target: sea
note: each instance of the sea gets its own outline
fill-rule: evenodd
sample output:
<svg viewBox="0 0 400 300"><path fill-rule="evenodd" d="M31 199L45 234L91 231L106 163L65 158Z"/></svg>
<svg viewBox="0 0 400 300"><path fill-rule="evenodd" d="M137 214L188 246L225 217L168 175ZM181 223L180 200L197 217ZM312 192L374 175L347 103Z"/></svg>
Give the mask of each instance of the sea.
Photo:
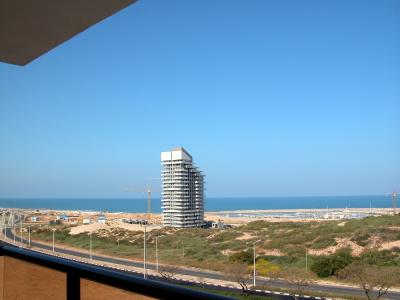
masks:
<svg viewBox="0 0 400 300"><path fill-rule="evenodd" d="M224 197L214 198L210 197L205 199L205 211L211 211L259 210L286 209L314 209L337 208L388 208L392 206L392 200L390 195L375 195L373 196L323 196L301 197ZM147 198L84 198L35 198L27 199L17 198L12 199L2 198L0 201L0 208L20 208L43 209L66 210L91 211L128 212L147 212ZM151 211L157 213L161 213L161 202L160 198L155 198L151 200Z"/></svg>

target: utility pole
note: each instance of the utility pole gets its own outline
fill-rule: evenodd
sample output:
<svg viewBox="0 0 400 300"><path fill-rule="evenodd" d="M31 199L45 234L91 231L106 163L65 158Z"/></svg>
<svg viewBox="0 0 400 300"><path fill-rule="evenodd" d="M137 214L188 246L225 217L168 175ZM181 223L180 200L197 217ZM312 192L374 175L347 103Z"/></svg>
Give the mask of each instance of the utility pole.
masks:
<svg viewBox="0 0 400 300"><path fill-rule="evenodd" d="M253 285L255 288L256 284L256 257L255 242L253 245Z"/></svg>
<svg viewBox="0 0 400 300"><path fill-rule="evenodd" d="M144 272L143 276L144 274L144 279L147 279L147 275L146 260L146 226L143 228L145 228L144 231Z"/></svg>
<svg viewBox="0 0 400 300"><path fill-rule="evenodd" d="M305 255L306 261L306 274L308 271L308 249L306 249L306 257Z"/></svg>
<svg viewBox="0 0 400 300"><path fill-rule="evenodd" d="M90 233L89 237L90 235L89 248L89 253L90 261L92 261L92 233Z"/></svg>
<svg viewBox="0 0 400 300"><path fill-rule="evenodd" d="M54 255L55 252L55 229L51 230L53 231L53 238L52 251Z"/></svg>
<svg viewBox="0 0 400 300"><path fill-rule="evenodd" d="M261 241L259 240L254 242L253 243L253 285L255 288L256 284L256 251L255 244Z"/></svg>
<svg viewBox="0 0 400 300"><path fill-rule="evenodd" d="M156 252L156 270L158 274L159 271L159 267L158 252L158 237L155 238Z"/></svg>
<svg viewBox="0 0 400 300"><path fill-rule="evenodd" d="M183 240L181 241L182 247L182 260L184 257L184 245Z"/></svg>
<svg viewBox="0 0 400 300"><path fill-rule="evenodd" d="M31 232L30 228L32 227L28 226L28 247L31 248Z"/></svg>
<svg viewBox="0 0 400 300"><path fill-rule="evenodd" d="M20 247L21 249L23 245L22 234L23 219L21 214L21 218L20 222L21 220L20 227Z"/></svg>

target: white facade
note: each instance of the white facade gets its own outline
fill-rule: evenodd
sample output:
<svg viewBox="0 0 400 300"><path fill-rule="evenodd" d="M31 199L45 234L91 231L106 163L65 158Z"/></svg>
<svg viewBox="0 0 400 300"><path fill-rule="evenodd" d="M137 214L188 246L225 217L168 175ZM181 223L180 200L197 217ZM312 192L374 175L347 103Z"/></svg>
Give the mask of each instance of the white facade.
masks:
<svg viewBox="0 0 400 300"><path fill-rule="evenodd" d="M198 227L204 225L204 177L201 172L193 164L193 160L190 154L184 148L178 148L170 151L161 153L162 173L162 195L163 225L170 227Z"/></svg>

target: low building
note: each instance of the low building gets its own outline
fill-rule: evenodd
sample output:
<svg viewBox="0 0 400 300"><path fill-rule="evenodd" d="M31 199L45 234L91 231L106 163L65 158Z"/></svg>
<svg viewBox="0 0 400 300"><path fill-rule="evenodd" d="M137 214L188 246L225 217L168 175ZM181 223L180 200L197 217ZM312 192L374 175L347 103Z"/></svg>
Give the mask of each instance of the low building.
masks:
<svg viewBox="0 0 400 300"><path fill-rule="evenodd" d="M213 221L211 224L211 228L216 229L220 229L231 228L232 226L228 224L223 223L223 221L219 220L218 221L218 222Z"/></svg>
<svg viewBox="0 0 400 300"><path fill-rule="evenodd" d="M86 225L91 224L91 220L89 219L83 219L82 222L85 226Z"/></svg>
<svg viewBox="0 0 400 300"><path fill-rule="evenodd" d="M106 220L106 216L104 215L100 215L98 218L98 223L103 224L105 224L107 219Z"/></svg>
<svg viewBox="0 0 400 300"><path fill-rule="evenodd" d="M67 221L69 218L67 215L63 214L57 217L57 218L63 221Z"/></svg>
<svg viewBox="0 0 400 300"><path fill-rule="evenodd" d="M124 223L133 224L148 225L148 221L144 219L122 219L122 220Z"/></svg>

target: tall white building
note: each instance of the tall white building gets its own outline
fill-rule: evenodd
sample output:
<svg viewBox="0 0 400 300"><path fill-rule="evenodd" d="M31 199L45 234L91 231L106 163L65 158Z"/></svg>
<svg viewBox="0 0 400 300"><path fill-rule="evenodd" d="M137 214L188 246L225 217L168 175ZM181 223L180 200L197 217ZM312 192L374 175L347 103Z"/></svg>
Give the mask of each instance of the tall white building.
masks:
<svg viewBox="0 0 400 300"><path fill-rule="evenodd" d="M204 177L199 169L194 166L192 157L184 148L178 148L165 152L161 152L162 176L162 195L163 225L170 227L196 227L204 225Z"/></svg>

